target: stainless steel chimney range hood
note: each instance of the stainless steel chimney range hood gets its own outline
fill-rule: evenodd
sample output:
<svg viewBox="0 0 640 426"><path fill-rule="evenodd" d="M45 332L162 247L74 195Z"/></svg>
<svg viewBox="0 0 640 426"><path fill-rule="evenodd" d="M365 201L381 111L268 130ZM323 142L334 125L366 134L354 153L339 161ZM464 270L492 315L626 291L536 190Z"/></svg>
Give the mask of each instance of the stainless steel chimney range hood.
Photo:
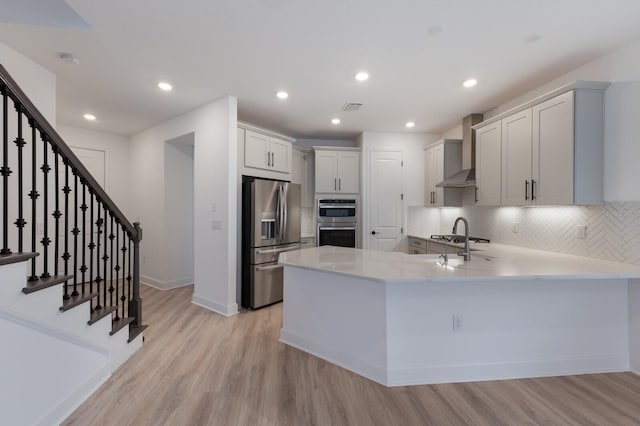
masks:
<svg viewBox="0 0 640 426"><path fill-rule="evenodd" d="M475 187L476 183L475 176L475 133L471 127L483 121L483 114L471 114L463 118L463 136L462 159L462 164L463 170L451 176L447 177L441 182L435 185L436 187L449 188L460 188Z"/></svg>

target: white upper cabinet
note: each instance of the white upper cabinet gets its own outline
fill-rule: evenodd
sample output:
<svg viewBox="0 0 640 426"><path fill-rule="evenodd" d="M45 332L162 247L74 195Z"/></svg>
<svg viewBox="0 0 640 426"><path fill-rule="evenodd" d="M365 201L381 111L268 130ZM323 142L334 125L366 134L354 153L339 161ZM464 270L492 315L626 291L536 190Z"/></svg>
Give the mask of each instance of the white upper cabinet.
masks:
<svg viewBox="0 0 640 426"><path fill-rule="evenodd" d="M456 188L443 188L435 186L445 179L460 171L462 167L462 141L457 139L444 139L437 142L425 149L425 206L430 207L441 207L460 206L461 200L461 196L460 191Z"/></svg>
<svg viewBox="0 0 640 426"><path fill-rule="evenodd" d="M531 108L517 113L502 120L502 206L518 206L530 204L531 176L532 138L532 118Z"/></svg>
<svg viewBox="0 0 640 426"><path fill-rule="evenodd" d="M501 167L502 157L501 153L502 135L502 129L501 122L496 122L476 130L476 199L477 205L484 206L499 206L501 203Z"/></svg>
<svg viewBox="0 0 640 426"><path fill-rule="evenodd" d="M359 180L360 170L360 154L359 150L353 149L346 149L338 150L321 147L314 147L315 155L315 193L347 193L356 194L360 192Z"/></svg>
<svg viewBox="0 0 640 426"><path fill-rule="evenodd" d="M250 130L246 130L244 144L244 166L252 168L262 169L289 174L291 171L291 166L292 146L290 142L274 137Z"/></svg>
<svg viewBox="0 0 640 426"><path fill-rule="evenodd" d="M591 205L603 203L603 189L604 91L609 83L591 82L578 82L529 102L513 110L476 125L477 149L476 167L477 171L478 204L512 206L541 205ZM496 203L496 180L500 175L500 204ZM493 159L497 155L501 155L501 166L499 172ZM496 149L500 140L501 153Z"/></svg>

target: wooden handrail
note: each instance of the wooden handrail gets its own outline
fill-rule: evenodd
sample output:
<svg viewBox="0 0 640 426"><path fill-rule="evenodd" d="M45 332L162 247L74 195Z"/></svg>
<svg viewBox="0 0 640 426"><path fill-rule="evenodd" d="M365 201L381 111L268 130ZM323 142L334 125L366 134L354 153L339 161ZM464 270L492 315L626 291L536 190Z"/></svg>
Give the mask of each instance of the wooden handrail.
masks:
<svg viewBox="0 0 640 426"><path fill-rule="evenodd" d="M80 176L93 191L97 199L101 200L107 208L126 229L133 241L141 241L141 232L138 232L139 228L134 226L126 217L77 157L47 120L30 100L11 76L4 67L0 63L0 80L2 85L6 86L8 94L14 102L22 105L23 111L34 123L43 136L48 141L56 148L58 152Z"/></svg>

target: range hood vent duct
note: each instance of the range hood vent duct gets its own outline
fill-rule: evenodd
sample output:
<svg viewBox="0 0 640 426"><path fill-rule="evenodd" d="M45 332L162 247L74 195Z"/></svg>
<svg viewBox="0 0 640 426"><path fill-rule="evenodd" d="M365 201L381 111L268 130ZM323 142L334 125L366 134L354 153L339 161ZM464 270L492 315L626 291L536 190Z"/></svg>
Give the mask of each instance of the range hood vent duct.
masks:
<svg viewBox="0 0 640 426"><path fill-rule="evenodd" d="M475 147L476 149L475 133L471 127L483 121L483 114L471 114L463 118L463 135L462 158L462 164L463 170L451 176L447 177L441 182L436 185L436 187L449 188L460 188L475 187L476 183L475 158Z"/></svg>

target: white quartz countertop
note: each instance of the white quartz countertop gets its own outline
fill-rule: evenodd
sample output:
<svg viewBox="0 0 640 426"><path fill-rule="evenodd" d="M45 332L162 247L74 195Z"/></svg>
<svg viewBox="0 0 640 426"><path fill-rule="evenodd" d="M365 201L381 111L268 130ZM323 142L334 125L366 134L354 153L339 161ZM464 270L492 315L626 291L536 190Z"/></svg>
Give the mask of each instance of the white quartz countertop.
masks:
<svg viewBox="0 0 640 426"><path fill-rule="evenodd" d="M449 260L445 266L436 255L411 255L399 252L387 252L328 246L317 247L282 253L279 259L280 264L296 267L358 277L387 282L416 282L452 280L457 281L480 281L502 279L516 280L521 279L555 280L560 279L618 279L640 278L640 266L556 253L491 243L482 245L483 249L472 252L471 261L465 262L457 255L449 255Z"/></svg>

